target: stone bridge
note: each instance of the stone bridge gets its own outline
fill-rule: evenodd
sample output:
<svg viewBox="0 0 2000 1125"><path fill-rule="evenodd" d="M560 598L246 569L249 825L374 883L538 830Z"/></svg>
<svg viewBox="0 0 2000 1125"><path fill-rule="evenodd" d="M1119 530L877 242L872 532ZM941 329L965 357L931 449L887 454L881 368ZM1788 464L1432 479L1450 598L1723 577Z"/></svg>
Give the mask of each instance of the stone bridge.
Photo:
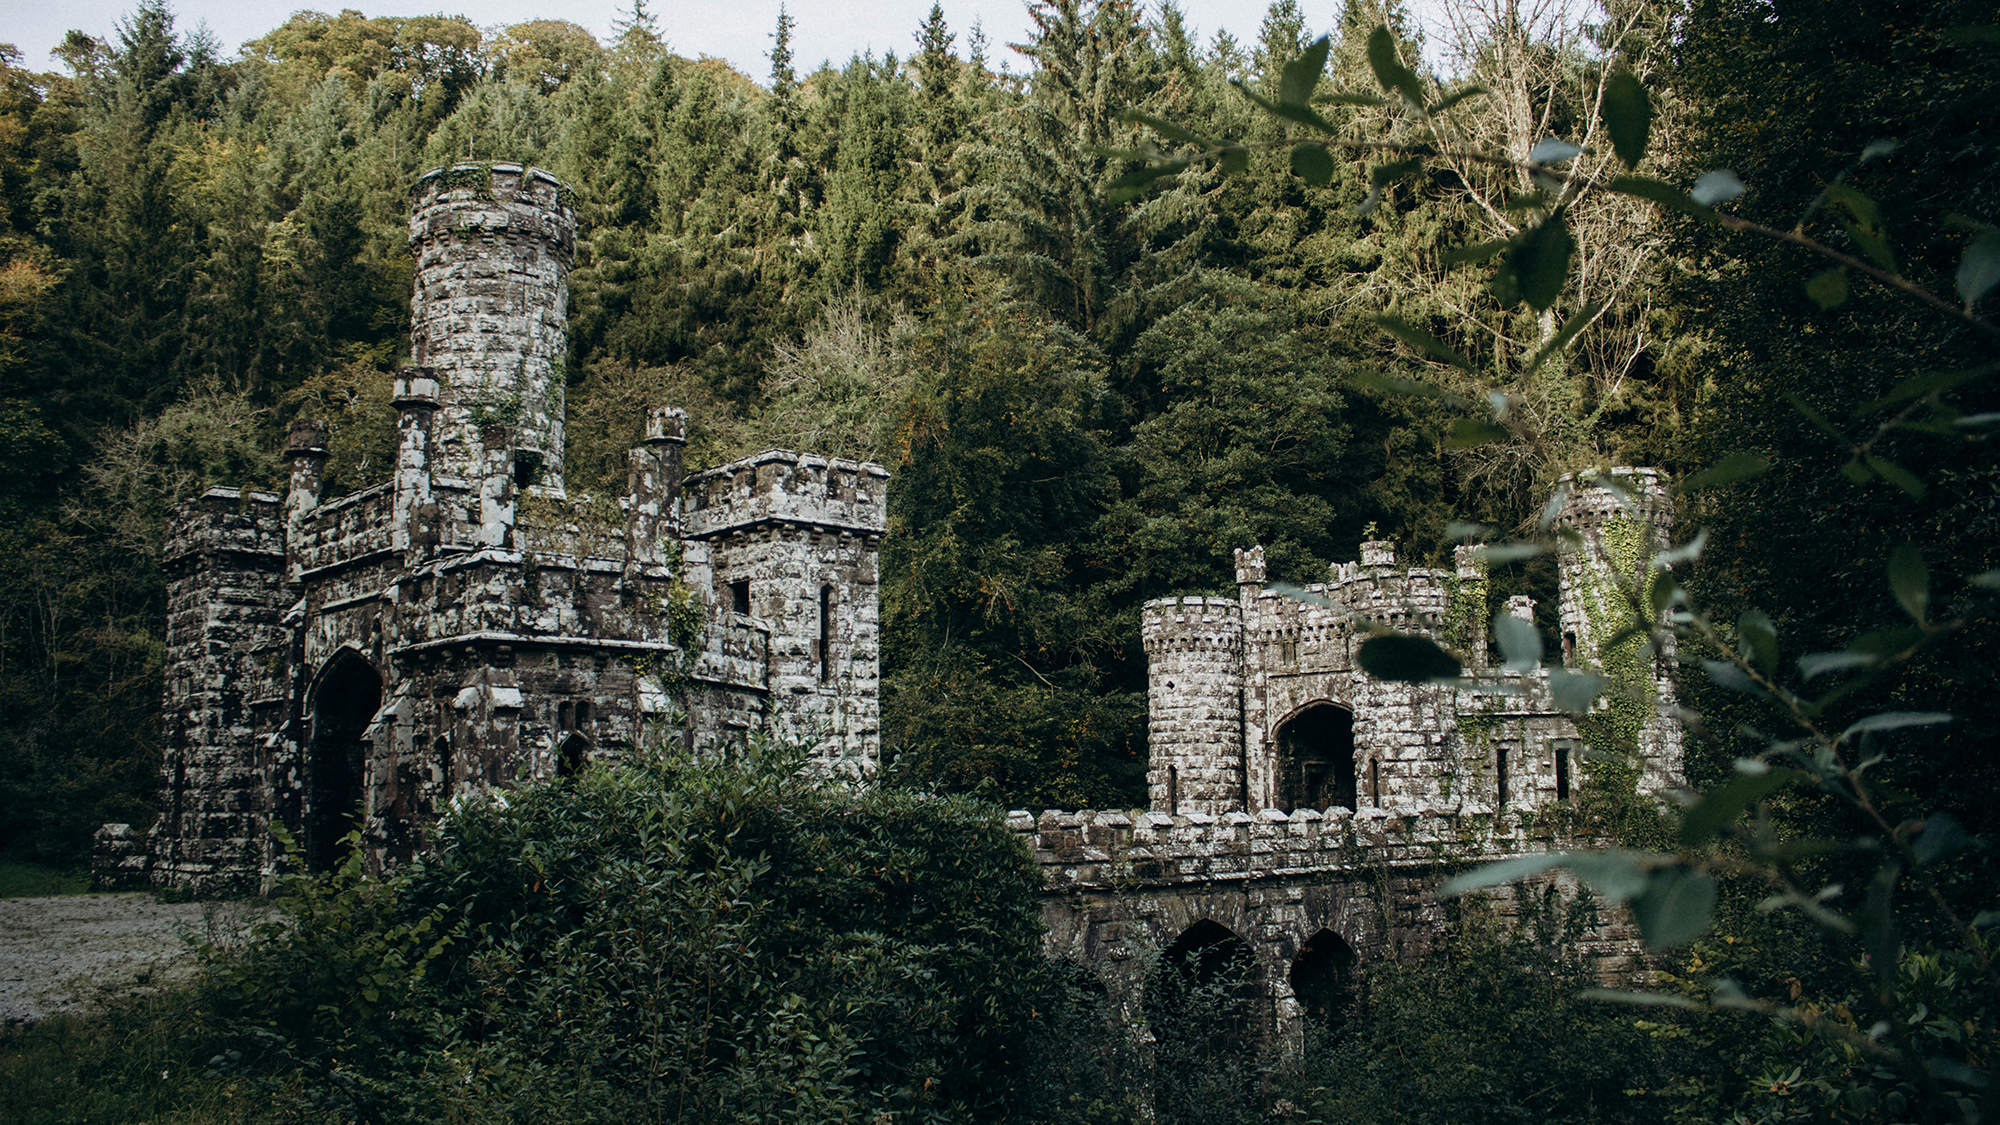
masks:
<svg viewBox="0 0 2000 1125"><path fill-rule="evenodd" d="M1433 892L1446 877L1471 863L1563 847L1552 818L1466 805L1448 809L1424 806L1212 814L1107 811L1010 813L1009 826L1022 836L1043 869L1048 953L1087 968L1124 1021L1143 1021L1148 976L1161 957L1191 958L1206 971L1233 959L1254 977L1258 1034L1298 1042L1305 1014L1331 1015L1348 1001L1355 971L1371 963L1420 954L1439 934L1444 911ZM1622 916L1599 925L1584 949L1605 979L1627 979L1644 968L1635 932ZM1496 908L1509 912L1504 895Z"/></svg>

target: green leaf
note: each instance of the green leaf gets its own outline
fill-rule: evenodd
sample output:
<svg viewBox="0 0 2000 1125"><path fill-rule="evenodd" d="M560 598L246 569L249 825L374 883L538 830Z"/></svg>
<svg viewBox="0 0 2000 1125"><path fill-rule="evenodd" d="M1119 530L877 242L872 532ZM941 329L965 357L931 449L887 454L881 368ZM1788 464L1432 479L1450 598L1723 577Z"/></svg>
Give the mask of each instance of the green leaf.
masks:
<svg viewBox="0 0 2000 1125"><path fill-rule="evenodd" d="M1571 853L1552 852L1519 856L1482 865L1452 878L1442 885L1437 893L1440 898L1455 897L1471 891L1514 883L1566 865Z"/></svg>
<svg viewBox="0 0 2000 1125"><path fill-rule="evenodd" d="M1566 347L1586 328L1590 325L1608 304L1607 300L1587 305L1571 316L1525 365L1524 371L1530 373L1537 371L1546 360Z"/></svg>
<svg viewBox="0 0 2000 1125"><path fill-rule="evenodd" d="M1423 166L1421 158L1412 157L1404 160L1374 166L1370 171L1370 182L1372 187L1381 188L1421 170Z"/></svg>
<svg viewBox="0 0 2000 1125"><path fill-rule="evenodd" d="M1807 778L1807 774L1791 769L1773 769L1761 774L1739 773L1726 783L1703 794L1699 801L1683 815L1680 839L1687 848L1700 848L1718 835L1720 831L1748 809L1785 786Z"/></svg>
<svg viewBox="0 0 2000 1125"><path fill-rule="evenodd" d="M1521 298L1538 311L1544 311L1554 304L1564 288L1575 246L1562 214L1558 211L1536 226L1523 233L1509 257Z"/></svg>
<svg viewBox="0 0 2000 1125"><path fill-rule="evenodd" d="M1544 139L1532 147L1528 155L1528 162L1532 164L1560 164L1573 159L1582 152L1581 147L1571 142L1550 136Z"/></svg>
<svg viewBox="0 0 2000 1125"><path fill-rule="evenodd" d="M1620 176L1611 180L1607 187L1614 192L1648 200L1661 206L1712 222L1716 220L1712 208L1698 202L1685 191L1663 181L1646 177Z"/></svg>
<svg viewBox="0 0 2000 1125"><path fill-rule="evenodd" d="M1415 73L1401 64L1394 39L1386 26L1378 26L1369 37L1366 52L1368 62L1379 84L1387 91L1401 94L1412 106L1420 108L1424 105L1423 87Z"/></svg>
<svg viewBox="0 0 2000 1125"><path fill-rule="evenodd" d="M1678 866L1652 871L1645 891L1633 900L1631 909L1649 948L1657 951L1693 940L1707 928L1717 897L1716 885L1709 875L1691 868Z"/></svg>
<svg viewBox="0 0 2000 1125"><path fill-rule="evenodd" d="M1540 544L1528 543L1508 543L1481 547L1477 551L1477 558L1490 565L1501 565L1546 553L1548 548Z"/></svg>
<svg viewBox="0 0 2000 1125"><path fill-rule="evenodd" d="M1938 725L1952 722L1955 717L1949 712L1936 712L1893 711L1877 713L1859 720L1849 726L1840 736L1839 741L1843 741L1856 734L1901 729L1916 726Z"/></svg>
<svg viewBox="0 0 2000 1125"><path fill-rule="evenodd" d="M1293 105L1308 105L1325 67L1330 45L1328 36L1321 36L1299 56L1286 64L1281 73L1279 99L1281 103Z"/></svg>
<svg viewBox="0 0 2000 1125"><path fill-rule="evenodd" d="M1574 714L1587 713L1607 683L1605 678L1595 674L1564 669L1550 669L1549 676L1552 700L1557 709Z"/></svg>
<svg viewBox="0 0 2000 1125"><path fill-rule="evenodd" d="M1881 663L1880 657L1867 653L1853 652L1822 652L1803 655L1798 659L1797 665L1801 676L1808 681L1828 673L1863 667L1873 667Z"/></svg>
<svg viewBox="0 0 2000 1125"><path fill-rule="evenodd" d="M1507 611L1496 612L1492 620L1492 629L1502 654L1506 671L1517 673L1531 672L1539 666L1543 650L1540 634L1533 624Z"/></svg>
<svg viewBox="0 0 2000 1125"><path fill-rule="evenodd" d="M1855 417L1860 418L1906 401L1944 391L2000 372L2000 361L1976 367L1953 371L1926 373L1911 377L1899 383L1886 394L1857 408Z"/></svg>
<svg viewBox="0 0 2000 1125"><path fill-rule="evenodd" d="M1782 395L1792 407L1818 429L1844 446L1848 443L1847 437L1837 429L1821 414L1795 392L1787 391Z"/></svg>
<svg viewBox="0 0 2000 1125"><path fill-rule="evenodd" d="M1766 693L1749 674L1733 663L1714 660L1705 660L1701 663L1711 680L1719 686L1751 696L1762 696Z"/></svg>
<svg viewBox="0 0 2000 1125"><path fill-rule="evenodd" d="M1619 70L1610 77L1606 84L1602 100L1602 112L1616 155L1629 168L1635 168L1641 160L1647 145L1653 114L1651 99L1643 84L1627 70Z"/></svg>
<svg viewBox="0 0 2000 1125"><path fill-rule="evenodd" d="M1357 655L1363 670L1374 678L1402 682L1427 682L1438 679L1451 679L1462 675L1462 666L1457 659L1426 638L1405 634L1385 634L1369 638L1361 645Z"/></svg>
<svg viewBox="0 0 2000 1125"><path fill-rule="evenodd" d="M1292 149L1290 161L1293 172L1313 186L1322 186L1330 182L1336 170L1336 162L1322 145L1300 145Z"/></svg>
<svg viewBox="0 0 2000 1125"><path fill-rule="evenodd" d="M1146 125L1166 138L1177 142L1194 145L1205 149L1213 147L1213 143L1203 136L1165 119L1146 114L1135 110L1127 110L1119 115L1120 120L1127 122Z"/></svg>
<svg viewBox="0 0 2000 1125"><path fill-rule="evenodd" d="M1739 618L1737 628L1740 646L1749 662L1767 679L1775 677L1779 663L1779 649L1775 626L1770 617L1761 610L1752 609L1744 612Z"/></svg>
<svg viewBox="0 0 2000 1125"><path fill-rule="evenodd" d="M1898 547L1892 554L1887 565L1888 576L1891 589L1902 608L1920 625L1925 622L1930 596L1930 577L1920 551L1915 545L1906 543Z"/></svg>
<svg viewBox="0 0 2000 1125"><path fill-rule="evenodd" d="M1438 398L1446 396L1445 390L1434 385L1376 372L1360 372L1350 377L1353 383L1364 388L1390 394L1421 398Z"/></svg>
<svg viewBox="0 0 2000 1125"><path fill-rule="evenodd" d="M1161 178L1185 170L1189 163L1186 159L1176 158L1136 169L1121 176L1106 189L1106 196L1113 202L1123 202L1141 195L1152 183Z"/></svg>
<svg viewBox="0 0 2000 1125"><path fill-rule="evenodd" d="M1429 333L1393 316L1384 315L1374 318L1378 325L1406 344L1434 358L1468 371L1473 370L1472 364L1459 352Z"/></svg>
<svg viewBox="0 0 2000 1125"><path fill-rule="evenodd" d="M1479 418L1459 418L1453 424L1450 432L1440 445L1447 449L1460 449L1471 448L1507 439L1510 435L1506 428L1490 420Z"/></svg>
<svg viewBox="0 0 2000 1125"><path fill-rule="evenodd" d="M1699 177L1689 194L1696 203L1706 206L1710 206L1735 199L1744 193L1746 187L1731 170L1719 169L1705 173Z"/></svg>
<svg viewBox="0 0 2000 1125"><path fill-rule="evenodd" d="M1768 458L1760 455L1739 451L1726 454L1710 467L1687 477L1681 482L1679 490L1684 493L1691 493L1761 476L1768 470L1770 463Z"/></svg>
<svg viewBox="0 0 2000 1125"><path fill-rule="evenodd" d="M1433 103L1425 112L1431 116L1435 116L1472 98L1490 94L1490 90L1483 86L1474 84L1466 87Z"/></svg>
<svg viewBox="0 0 2000 1125"><path fill-rule="evenodd" d="M1900 148L1900 142L1895 138L1878 138L1865 145L1859 157L1858 163L1865 164L1877 159L1891 155Z"/></svg>
<svg viewBox="0 0 2000 1125"><path fill-rule="evenodd" d="M1678 579L1670 570L1662 569L1655 574L1648 588L1648 606L1654 620L1661 619L1675 602L1679 589Z"/></svg>
<svg viewBox="0 0 2000 1125"><path fill-rule="evenodd" d="M1989 227L1976 235L1968 245L1957 272L1957 287L1959 295L1968 307L1980 300L2000 282L2000 231Z"/></svg>
<svg viewBox="0 0 2000 1125"><path fill-rule="evenodd" d="M1449 266L1481 262L1489 259L1507 248L1510 243L1506 240L1494 240L1452 249L1441 254L1442 261Z"/></svg>
<svg viewBox="0 0 2000 1125"><path fill-rule="evenodd" d="M1867 467L1905 492L1913 498L1921 498L1927 489L1924 483L1913 474L1895 463L1870 453L1864 459Z"/></svg>
<svg viewBox="0 0 2000 1125"><path fill-rule="evenodd" d="M1564 864L1611 905L1617 905L1645 892L1650 882L1646 871L1639 861L1641 857L1621 851L1571 853Z"/></svg>
<svg viewBox="0 0 2000 1125"><path fill-rule="evenodd" d="M1306 125L1322 133L1333 134L1338 132L1338 128L1306 105L1275 102L1263 97L1238 80L1231 80L1231 84L1244 96L1258 106L1271 114Z"/></svg>
<svg viewBox="0 0 2000 1125"><path fill-rule="evenodd" d="M1822 311L1834 309L1845 303L1849 297L1848 271L1846 266L1839 266L1817 274L1807 282L1805 288L1808 295Z"/></svg>
<svg viewBox="0 0 2000 1125"><path fill-rule="evenodd" d="M1870 197L1845 183L1835 183L1826 188L1826 197L1853 216L1853 222L1843 222L1843 227L1867 256L1883 269L1893 273L1897 270L1896 259L1883 231L1879 207Z"/></svg>
<svg viewBox="0 0 2000 1125"><path fill-rule="evenodd" d="M1993 569L1967 577L1967 582L1972 586L1983 589L2000 589L2000 569Z"/></svg>
<svg viewBox="0 0 2000 1125"><path fill-rule="evenodd" d="M1239 147L1233 147L1222 150L1219 161L1222 172L1226 175L1239 174L1247 171L1249 166L1249 152L1247 148Z"/></svg>
<svg viewBox="0 0 2000 1125"><path fill-rule="evenodd" d="M1700 1003L1686 997L1665 993L1636 992L1603 988L1584 989L1576 995L1581 999L1630 1004L1642 1006L1671 1007L1697 1011L1704 1010Z"/></svg>
<svg viewBox="0 0 2000 1125"><path fill-rule="evenodd" d="M1369 107L1387 104L1387 99L1375 94L1360 92L1328 92L1315 95L1312 100L1315 104L1343 105Z"/></svg>
<svg viewBox="0 0 2000 1125"><path fill-rule="evenodd" d="M1922 629L1914 627L1901 627L1870 631L1855 638L1847 647L1848 651L1869 654L1885 659L1898 657L1915 648L1926 636Z"/></svg>
<svg viewBox="0 0 2000 1125"><path fill-rule="evenodd" d="M1925 816L1922 830L1912 842L1912 849L1919 863L1927 865L1962 850L1975 842L1949 813L1939 812Z"/></svg>

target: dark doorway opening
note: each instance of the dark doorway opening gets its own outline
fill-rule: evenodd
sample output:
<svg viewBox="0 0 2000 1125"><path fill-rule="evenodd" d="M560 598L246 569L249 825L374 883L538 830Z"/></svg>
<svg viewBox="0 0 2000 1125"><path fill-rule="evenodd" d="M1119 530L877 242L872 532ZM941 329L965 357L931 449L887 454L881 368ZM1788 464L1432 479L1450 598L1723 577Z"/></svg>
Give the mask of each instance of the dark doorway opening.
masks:
<svg viewBox="0 0 2000 1125"><path fill-rule="evenodd" d="M1278 762L1278 807L1288 812L1305 809L1354 808L1356 804L1356 775L1352 712L1327 702L1309 706L1283 723L1277 732Z"/></svg>
<svg viewBox="0 0 2000 1125"><path fill-rule="evenodd" d="M591 745L589 739L580 734L572 733L562 741L559 748L556 765L558 779L564 780L572 779L581 774L587 764Z"/></svg>
<svg viewBox="0 0 2000 1125"><path fill-rule="evenodd" d="M1301 946L1289 972L1289 981L1295 998L1306 1018L1327 1032L1338 1032L1345 1024L1353 1006L1355 952L1339 935L1322 927Z"/></svg>
<svg viewBox="0 0 2000 1125"><path fill-rule="evenodd" d="M304 849L310 870L328 871L340 862L340 839L358 826L367 753L366 730L381 705L382 679L367 662L350 653L341 653L326 668L313 695L311 714L312 737L308 759L308 802L304 826Z"/></svg>

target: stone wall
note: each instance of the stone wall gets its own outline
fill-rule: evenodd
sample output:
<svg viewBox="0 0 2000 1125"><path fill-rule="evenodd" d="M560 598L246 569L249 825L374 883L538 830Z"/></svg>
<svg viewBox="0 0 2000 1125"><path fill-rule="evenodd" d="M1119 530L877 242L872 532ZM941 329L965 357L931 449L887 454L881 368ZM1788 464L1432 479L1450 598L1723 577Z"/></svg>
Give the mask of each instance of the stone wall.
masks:
<svg viewBox="0 0 2000 1125"><path fill-rule="evenodd" d="M255 889L263 855L270 796L266 773L270 751L263 736L281 719L285 636L281 627L286 557L277 495L216 487L173 512L163 555L168 604L163 712L164 746L155 865L161 877L209 894Z"/></svg>
<svg viewBox="0 0 2000 1125"><path fill-rule="evenodd" d="M564 365L567 359L567 275L574 255L576 223L570 191L549 172L498 162L490 165L460 164L422 176L413 190L409 245L417 263L412 312L414 363L437 370L443 386L437 453L441 474L469 479L482 474L488 452L484 428L496 421L513 428L514 448L535 455L540 469L537 483L558 494L563 488Z"/></svg>

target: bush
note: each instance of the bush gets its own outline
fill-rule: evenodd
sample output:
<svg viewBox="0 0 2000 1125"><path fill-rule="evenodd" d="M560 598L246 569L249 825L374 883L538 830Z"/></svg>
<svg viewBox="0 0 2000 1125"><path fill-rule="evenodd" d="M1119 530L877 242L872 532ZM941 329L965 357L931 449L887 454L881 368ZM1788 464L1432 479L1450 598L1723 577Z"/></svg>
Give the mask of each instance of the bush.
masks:
<svg viewBox="0 0 2000 1125"><path fill-rule="evenodd" d="M444 822L434 855L382 882L363 879L358 859L327 880L293 880L283 901L287 916L244 955L214 957L213 999L247 1071L304 1094L300 1107L378 1120L864 1121L888 1111L899 1121L1021 1120L1050 1099L1039 1082L1079 1025L1060 973L1040 955L1039 873L995 807L892 790L859 793L810 779L797 749L761 744L699 756L665 753L460 808Z"/></svg>

